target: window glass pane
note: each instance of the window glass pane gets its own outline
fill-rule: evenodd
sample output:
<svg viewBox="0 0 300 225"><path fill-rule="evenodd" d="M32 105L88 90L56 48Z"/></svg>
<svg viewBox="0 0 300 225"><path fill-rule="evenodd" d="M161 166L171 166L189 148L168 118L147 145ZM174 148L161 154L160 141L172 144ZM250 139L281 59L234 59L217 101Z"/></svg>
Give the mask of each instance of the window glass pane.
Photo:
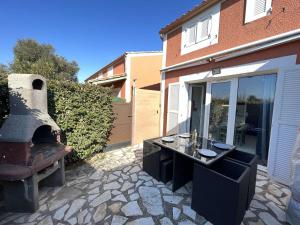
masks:
<svg viewBox="0 0 300 225"><path fill-rule="evenodd" d="M271 127L273 109L276 81L276 75L266 75L262 76L257 76L240 78L239 81L236 112L235 127L234 144L239 148L237 149L258 155L262 164L266 164L268 155L269 143Z"/></svg>
<svg viewBox="0 0 300 225"><path fill-rule="evenodd" d="M230 86L230 82L223 82L221 83L213 83L211 86L211 104L210 109L209 130L209 138L215 140L223 142L226 142L227 131L228 113L229 108Z"/></svg>
<svg viewBox="0 0 300 225"><path fill-rule="evenodd" d="M203 131L205 103L205 93L206 84L199 84L196 86L192 86L191 88L192 92L191 105L191 116L190 131L192 132L196 129L199 135L199 136L203 136Z"/></svg>

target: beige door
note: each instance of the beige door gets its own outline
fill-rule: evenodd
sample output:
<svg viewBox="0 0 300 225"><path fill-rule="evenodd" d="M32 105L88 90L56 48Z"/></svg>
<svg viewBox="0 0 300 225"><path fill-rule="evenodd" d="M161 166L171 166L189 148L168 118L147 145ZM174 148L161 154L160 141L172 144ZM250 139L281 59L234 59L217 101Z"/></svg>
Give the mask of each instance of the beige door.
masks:
<svg viewBox="0 0 300 225"><path fill-rule="evenodd" d="M131 143L132 115L132 108L131 103L113 103L113 110L116 118L114 122L114 126L111 132L108 145L129 144Z"/></svg>
<svg viewBox="0 0 300 225"><path fill-rule="evenodd" d="M157 137L159 136L160 123L160 91L147 90L143 89L136 89L134 95L132 99L133 106L132 135L132 144L134 145L142 143L144 140Z"/></svg>

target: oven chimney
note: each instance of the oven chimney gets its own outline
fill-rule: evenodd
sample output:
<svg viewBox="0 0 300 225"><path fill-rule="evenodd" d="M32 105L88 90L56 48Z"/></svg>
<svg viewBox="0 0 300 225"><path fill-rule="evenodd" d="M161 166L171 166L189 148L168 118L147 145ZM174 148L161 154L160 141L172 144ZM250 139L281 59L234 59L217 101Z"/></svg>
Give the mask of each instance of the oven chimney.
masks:
<svg viewBox="0 0 300 225"><path fill-rule="evenodd" d="M40 75L26 74L11 74L8 78L9 95L10 109L10 114L4 123L0 131L0 142L30 142L34 132L36 129L43 125L49 125L53 131L60 131L60 129L50 116L48 115L47 100L47 88L46 79Z"/></svg>

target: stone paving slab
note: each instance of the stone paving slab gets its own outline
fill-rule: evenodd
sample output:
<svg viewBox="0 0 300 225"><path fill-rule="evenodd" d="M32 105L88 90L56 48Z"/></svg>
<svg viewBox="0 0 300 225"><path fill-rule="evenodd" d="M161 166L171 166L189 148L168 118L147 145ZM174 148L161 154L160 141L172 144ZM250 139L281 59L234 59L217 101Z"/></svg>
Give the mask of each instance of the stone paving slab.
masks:
<svg viewBox="0 0 300 225"><path fill-rule="evenodd" d="M40 208L35 214L9 213L3 212L3 202L0 202L0 225L51 225L100 224L107 225L111 224L116 225L150 225L154 224L171 225L191 225L196 224L207 225L211 224L203 217L199 215L190 208L191 202L192 183L189 183L174 193L171 190L172 183L164 184L154 179L142 170L141 160L142 154L141 150L129 147L98 154L84 164L76 167L66 169L66 182L65 186L57 188L40 188ZM249 209L246 214L242 224L247 225L270 225L285 224L285 208L291 191L288 188L272 182L267 178L264 172L258 171L257 180L256 193Z"/></svg>

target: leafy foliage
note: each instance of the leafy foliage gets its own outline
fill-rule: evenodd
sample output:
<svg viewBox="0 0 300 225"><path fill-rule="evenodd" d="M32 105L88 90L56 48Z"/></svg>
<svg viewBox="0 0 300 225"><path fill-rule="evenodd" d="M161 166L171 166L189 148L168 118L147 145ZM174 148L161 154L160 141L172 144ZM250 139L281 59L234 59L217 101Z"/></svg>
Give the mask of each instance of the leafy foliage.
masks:
<svg viewBox="0 0 300 225"><path fill-rule="evenodd" d="M0 76L0 127L1 127L4 120L8 114L9 113L8 92L7 79L3 77Z"/></svg>
<svg viewBox="0 0 300 225"><path fill-rule="evenodd" d="M48 97L49 113L54 119L60 127L65 137L61 140L66 144L72 146L75 150L72 156L72 160L84 159L96 152L100 151L105 147L113 125L114 115L112 105L112 97L111 89L88 84L84 85L73 82L68 82L50 81L48 84Z"/></svg>
<svg viewBox="0 0 300 225"><path fill-rule="evenodd" d="M7 66L2 64L0 64L0 80L6 79L9 73L9 70Z"/></svg>
<svg viewBox="0 0 300 225"><path fill-rule="evenodd" d="M30 39L26 39L22 40L19 40L14 48L14 59L10 67L11 72L16 73L27 73L38 74L42 75L47 78L53 80L62 80L77 81L77 77L76 75L79 69L78 65L75 61L69 62L63 57L55 54L55 50L52 45L46 44L41 44L34 40Z"/></svg>

